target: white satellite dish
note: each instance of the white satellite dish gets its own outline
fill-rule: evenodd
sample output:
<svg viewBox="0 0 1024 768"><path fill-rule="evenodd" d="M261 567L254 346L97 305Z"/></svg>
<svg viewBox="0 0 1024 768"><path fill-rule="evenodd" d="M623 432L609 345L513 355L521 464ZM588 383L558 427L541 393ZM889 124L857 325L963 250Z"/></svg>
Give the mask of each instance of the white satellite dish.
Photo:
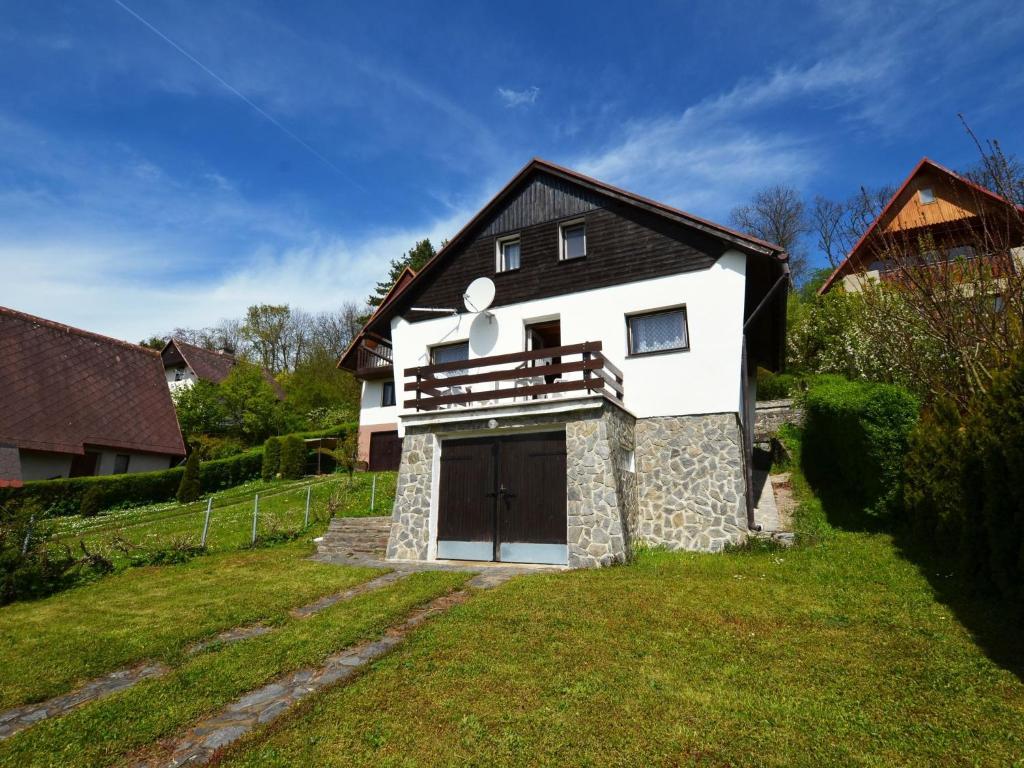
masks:
<svg viewBox="0 0 1024 768"><path fill-rule="evenodd" d="M463 300L466 310L471 313L484 312L491 306L495 296L495 287L494 282L489 278L483 276L472 281L463 294Z"/></svg>

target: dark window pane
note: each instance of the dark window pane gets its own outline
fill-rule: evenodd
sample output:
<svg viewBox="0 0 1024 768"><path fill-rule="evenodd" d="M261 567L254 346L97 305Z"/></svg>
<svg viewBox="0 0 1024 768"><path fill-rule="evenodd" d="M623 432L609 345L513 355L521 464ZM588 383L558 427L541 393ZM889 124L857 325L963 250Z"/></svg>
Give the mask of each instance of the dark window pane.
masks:
<svg viewBox="0 0 1024 768"><path fill-rule="evenodd" d="M114 474L122 474L127 473L130 461L130 455L118 454L115 456L114 469Z"/></svg>
<svg viewBox="0 0 1024 768"><path fill-rule="evenodd" d="M395 389L393 381L385 381L382 385L382 398L381 405L385 407L395 405Z"/></svg>
<svg viewBox="0 0 1024 768"><path fill-rule="evenodd" d="M563 257L566 259L578 258L584 256L586 251L585 244L585 225L579 224L563 228Z"/></svg>

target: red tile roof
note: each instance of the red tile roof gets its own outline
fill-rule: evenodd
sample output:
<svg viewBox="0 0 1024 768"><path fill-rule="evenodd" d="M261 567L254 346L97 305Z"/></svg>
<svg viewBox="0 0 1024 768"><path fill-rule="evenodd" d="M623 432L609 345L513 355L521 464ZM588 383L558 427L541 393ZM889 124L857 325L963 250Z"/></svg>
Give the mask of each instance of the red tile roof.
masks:
<svg viewBox="0 0 1024 768"><path fill-rule="evenodd" d="M176 349L183 360L199 379L218 384L224 380L238 361L233 355L227 352L216 350L212 350L190 344L179 339L172 338L165 346L161 353L165 360L172 349ZM274 390L279 399L284 399L286 393L270 372L265 369L261 369L264 377Z"/></svg>
<svg viewBox="0 0 1024 768"><path fill-rule="evenodd" d="M5 308L0 309L0 442L26 449L82 454L86 445L178 456L184 455L185 449L159 355L152 350Z"/></svg>

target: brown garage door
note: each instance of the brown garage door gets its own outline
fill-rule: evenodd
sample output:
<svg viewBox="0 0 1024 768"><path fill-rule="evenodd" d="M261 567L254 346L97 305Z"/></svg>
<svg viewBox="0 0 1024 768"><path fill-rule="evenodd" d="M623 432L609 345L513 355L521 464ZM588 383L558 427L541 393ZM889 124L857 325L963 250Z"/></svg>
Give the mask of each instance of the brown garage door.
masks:
<svg viewBox="0 0 1024 768"><path fill-rule="evenodd" d="M370 446L368 467L369 471L396 471L399 467L402 448L402 442L397 431L384 431L372 433L370 437Z"/></svg>
<svg viewBox="0 0 1024 768"><path fill-rule="evenodd" d="M495 438L448 440L443 443L440 464L438 528L438 557L446 559L496 560L510 562L566 563L567 559L566 479L565 432L546 432Z"/></svg>

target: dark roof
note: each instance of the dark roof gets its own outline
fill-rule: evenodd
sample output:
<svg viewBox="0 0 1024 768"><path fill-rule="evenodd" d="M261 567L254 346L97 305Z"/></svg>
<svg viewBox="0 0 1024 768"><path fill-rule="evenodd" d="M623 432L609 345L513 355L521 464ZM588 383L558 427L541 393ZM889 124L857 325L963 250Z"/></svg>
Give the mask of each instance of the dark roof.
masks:
<svg viewBox="0 0 1024 768"><path fill-rule="evenodd" d="M159 355L152 350L5 308L0 306L0 441L20 448L82 454L86 445L179 456L186 452Z"/></svg>
<svg viewBox="0 0 1024 768"><path fill-rule="evenodd" d="M198 378L218 384L226 378L238 361L232 354L224 351L208 349L187 343L179 339L171 338L160 353L165 362L165 366L169 364L168 360L175 351ZM284 399L285 393L282 387L266 369L261 369L264 377L274 390L279 399Z"/></svg>
<svg viewBox="0 0 1024 768"><path fill-rule="evenodd" d="M818 292L821 296L831 289L836 280L844 273L858 252L881 223L888 215L914 178L928 170L934 171L998 204L1024 212L1024 207L1018 206L1005 198L924 156L915 166L876 218L860 237L849 253L830 275Z"/></svg>
<svg viewBox="0 0 1024 768"><path fill-rule="evenodd" d="M395 298L403 292L405 288L412 280L417 273L407 265L381 302L364 325L364 329L357 333L339 359L336 367L354 371L356 366L354 355L355 351L367 335L366 329L378 314L382 314Z"/></svg>
<svg viewBox="0 0 1024 768"><path fill-rule="evenodd" d="M540 171L568 181L606 196L656 214L714 236L726 241L745 253L768 257L781 262L788 259L785 249L780 246L743 233L653 200L619 188L575 171L539 158L533 158L431 259L426 263L416 275L396 292L387 305L382 305L365 324L364 331L385 329L377 327L401 307L403 298L450 257L478 227L534 173Z"/></svg>

